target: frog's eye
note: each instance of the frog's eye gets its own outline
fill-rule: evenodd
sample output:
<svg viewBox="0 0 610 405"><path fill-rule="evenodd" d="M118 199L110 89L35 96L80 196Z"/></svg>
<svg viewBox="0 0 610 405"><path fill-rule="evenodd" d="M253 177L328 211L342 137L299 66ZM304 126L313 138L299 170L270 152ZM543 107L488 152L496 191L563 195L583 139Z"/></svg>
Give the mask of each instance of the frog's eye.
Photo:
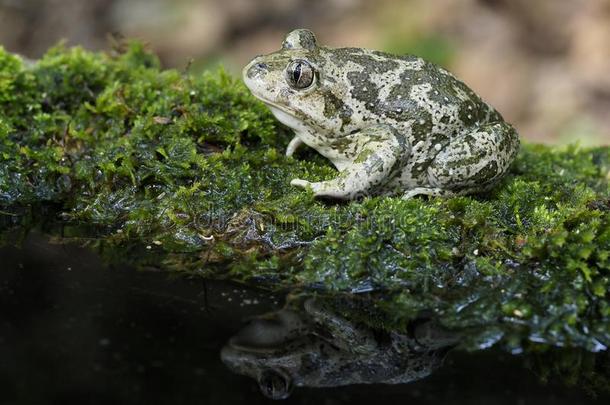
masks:
<svg viewBox="0 0 610 405"><path fill-rule="evenodd" d="M308 61L302 60L293 60L288 66L286 70L286 77L289 85L296 89L304 89L309 87L313 84L315 77L315 73L314 69Z"/></svg>
<svg viewBox="0 0 610 405"><path fill-rule="evenodd" d="M285 399L290 395L292 387L290 379L285 376L281 373L271 369L269 369L262 372L258 381L261 392L267 397L271 399Z"/></svg>

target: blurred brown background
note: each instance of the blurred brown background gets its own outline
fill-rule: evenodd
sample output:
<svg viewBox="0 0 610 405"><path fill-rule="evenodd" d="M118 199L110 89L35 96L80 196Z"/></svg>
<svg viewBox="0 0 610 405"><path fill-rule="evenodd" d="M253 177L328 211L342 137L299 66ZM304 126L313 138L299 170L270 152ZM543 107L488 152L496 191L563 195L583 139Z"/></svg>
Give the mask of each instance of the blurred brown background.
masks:
<svg viewBox="0 0 610 405"><path fill-rule="evenodd" d="M63 39L90 49L109 48L108 35L112 33L142 40L158 53L167 67L185 68L192 60L195 71L221 62L235 74L253 56L278 49L284 34L295 27L306 27L315 31L320 41L328 45L366 47L398 53L414 53L448 67L501 112L529 140L550 143L565 143L577 140L583 145L610 144L610 0L376 0L11 0L0 0L0 44L9 50L36 59L49 47Z"/></svg>

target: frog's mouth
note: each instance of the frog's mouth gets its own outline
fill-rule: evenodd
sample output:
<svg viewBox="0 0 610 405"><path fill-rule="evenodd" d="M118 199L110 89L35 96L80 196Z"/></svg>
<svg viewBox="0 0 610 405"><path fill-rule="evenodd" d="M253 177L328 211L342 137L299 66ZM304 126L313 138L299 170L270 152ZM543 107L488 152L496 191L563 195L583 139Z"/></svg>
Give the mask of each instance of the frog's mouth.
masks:
<svg viewBox="0 0 610 405"><path fill-rule="evenodd" d="M320 128L315 128L315 126L306 121L305 117L301 116L295 111L290 109L285 106L260 96L252 92L254 97L266 104L278 121L296 131L303 131L312 129L320 130Z"/></svg>
<svg viewBox="0 0 610 405"><path fill-rule="evenodd" d="M297 114L293 111L280 104L265 98L252 92L255 98L256 98L261 101L269 107L271 111L275 114L276 110L282 113L290 116L296 119L297 118Z"/></svg>
<svg viewBox="0 0 610 405"><path fill-rule="evenodd" d="M272 111L278 110L282 112L295 118L296 118L296 113L295 113L284 106L264 98L261 96L257 95L253 93L254 97L266 104Z"/></svg>

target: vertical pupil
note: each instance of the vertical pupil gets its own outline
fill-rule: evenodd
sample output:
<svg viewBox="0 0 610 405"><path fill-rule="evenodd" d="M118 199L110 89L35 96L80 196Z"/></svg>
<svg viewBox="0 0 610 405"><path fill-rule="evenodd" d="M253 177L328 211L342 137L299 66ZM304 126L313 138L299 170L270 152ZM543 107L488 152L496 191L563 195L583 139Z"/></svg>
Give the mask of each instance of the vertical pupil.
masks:
<svg viewBox="0 0 610 405"><path fill-rule="evenodd" d="M295 83L298 83L298 81L301 75L301 65L299 62L295 67L293 73L293 79Z"/></svg>

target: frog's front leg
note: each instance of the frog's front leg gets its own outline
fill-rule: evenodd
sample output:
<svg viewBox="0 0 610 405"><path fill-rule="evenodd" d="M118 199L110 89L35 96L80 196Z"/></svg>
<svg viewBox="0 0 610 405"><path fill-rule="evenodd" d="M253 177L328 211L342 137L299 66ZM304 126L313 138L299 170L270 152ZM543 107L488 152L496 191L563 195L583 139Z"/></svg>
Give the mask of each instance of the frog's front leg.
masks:
<svg viewBox="0 0 610 405"><path fill-rule="evenodd" d="M359 196L368 195L372 191L382 186L404 166L410 151L410 146L406 138L392 127L385 125L375 125L367 128L358 133L349 135L344 140L345 149L341 151L350 161L335 179L319 182L311 182L300 179L291 180L291 185L311 189L316 197L323 197L336 199L349 200Z"/></svg>
<svg viewBox="0 0 610 405"><path fill-rule="evenodd" d="M287 146L285 156L289 157L293 156L294 152L304 143L298 135L295 135L292 139Z"/></svg>

